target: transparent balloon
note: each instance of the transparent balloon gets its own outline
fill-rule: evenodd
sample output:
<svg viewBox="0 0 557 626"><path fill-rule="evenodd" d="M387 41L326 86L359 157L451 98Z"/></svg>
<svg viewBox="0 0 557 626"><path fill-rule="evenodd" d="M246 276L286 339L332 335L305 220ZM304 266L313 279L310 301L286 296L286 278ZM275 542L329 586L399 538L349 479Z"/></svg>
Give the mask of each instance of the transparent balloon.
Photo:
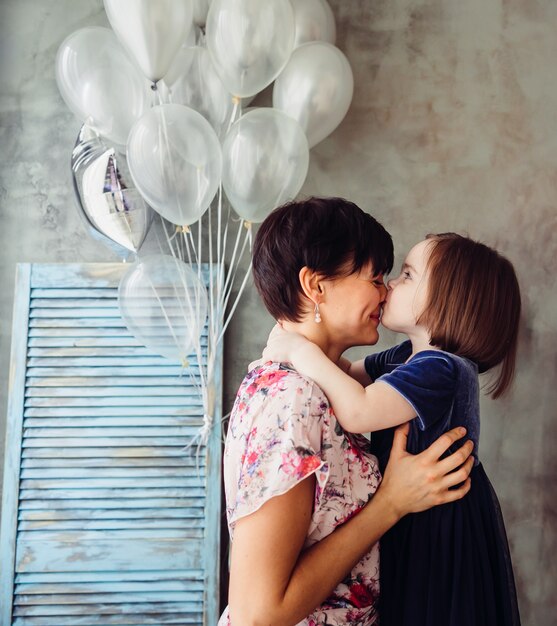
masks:
<svg viewBox="0 0 557 626"><path fill-rule="evenodd" d="M104 0L104 7L110 23L117 36L146 77L152 82L156 82L164 76L183 42L192 25L193 11L193 3L182 0Z"/></svg>
<svg viewBox="0 0 557 626"><path fill-rule="evenodd" d="M334 45L336 37L336 27L333 13L326 0L290 0L294 10L295 24L295 48L305 43L312 41L325 41Z"/></svg>
<svg viewBox="0 0 557 626"><path fill-rule="evenodd" d="M83 126L79 134L72 154L71 165L75 196L80 215L93 234L98 234L102 237L95 237L106 243L121 256L128 257L123 252L136 252L141 248L151 225L154 213L137 190L133 186L126 162L126 157L104 142L89 127Z"/></svg>
<svg viewBox="0 0 557 626"><path fill-rule="evenodd" d="M232 94L239 97L251 96L259 92L273 81L285 65L293 49L294 37L294 15L289 0L212 0L207 18L206 33L207 46L216 69L222 80Z"/></svg>
<svg viewBox="0 0 557 626"><path fill-rule="evenodd" d="M208 51L204 48L198 46L194 47L182 47L178 53L164 81L170 89L172 102L189 106L204 116L211 124L218 136L222 137L228 128L234 106L233 98L219 77L210 58Z"/></svg>
<svg viewBox="0 0 557 626"><path fill-rule="evenodd" d="M258 108L247 113L233 124L223 143L223 187L229 200L237 214L244 219L253 222L262 222L273 208L295 197L301 188L307 175L309 160L309 148L304 132L297 122L285 114L272 108Z"/></svg>
<svg viewBox="0 0 557 626"><path fill-rule="evenodd" d="M344 54L333 45L323 42L310 42L297 48L273 86L273 107L283 111L298 121L306 133L310 148L316 145L336 129L347 113L353 96L354 80L350 65Z"/></svg>
<svg viewBox="0 0 557 626"><path fill-rule="evenodd" d="M132 265L122 277L118 291L118 301L121 314L127 328L134 337L151 351L175 361L184 362L198 343L204 328L208 309L207 294L205 286L191 266L172 256L154 255L142 258Z"/></svg>
<svg viewBox="0 0 557 626"><path fill-rule="evenodd" d="M151 105L151 96L148 84L123 49L110 29L99 27L89 27L78 30L67 37L60 46L56 58L56 78L59 90L66 104L80 120L114 143L120 145L125 145L131 127Z"/></svg>
<svg viewBox="0 0 557 626"><path fill-rule="evenodd" d="M136 123L130 133L127 148L127 157L131 175L135 185L150 206L168 220L178 225L189 225L198 220L208 207L215 195L221 181L222 165L222 155L219 140L209 122L199 113L188 107L177 104L165 104L153 108Z"/></svg>

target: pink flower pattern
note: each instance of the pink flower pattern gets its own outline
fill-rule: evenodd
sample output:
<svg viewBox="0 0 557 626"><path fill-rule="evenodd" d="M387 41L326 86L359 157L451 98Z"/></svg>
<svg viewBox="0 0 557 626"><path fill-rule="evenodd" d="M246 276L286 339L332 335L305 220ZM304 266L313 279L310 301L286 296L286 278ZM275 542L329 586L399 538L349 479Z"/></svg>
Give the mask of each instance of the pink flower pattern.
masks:
<svg viewBox="0 0 557 626"><path fill-rule="evenodd" d="M232 539L236 521L260 508L271 497L285 493L309 475L315 474L316 481L313 513L305 544L306 548L327 536L338 526L357 514L373 495L381 480L376 458L367 452L368 442L363 436L345 433L339 425L323 392L315 384L284 365L265 363L249 372L240 387L230 419L224 455L224 475L229 531ZM297 626L370 626L378 624L377 603L379 592L379 550L376 544L355 566L348 576L337 586L329 598ZM227 608L219 621L219 626L231 626Z"/></svg>

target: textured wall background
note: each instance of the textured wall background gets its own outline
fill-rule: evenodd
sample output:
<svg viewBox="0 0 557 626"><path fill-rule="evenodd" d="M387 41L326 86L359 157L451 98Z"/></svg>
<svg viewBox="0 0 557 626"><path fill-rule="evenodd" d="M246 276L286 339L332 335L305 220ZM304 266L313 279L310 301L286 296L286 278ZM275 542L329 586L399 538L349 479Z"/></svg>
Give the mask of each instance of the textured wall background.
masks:
<svg viewBox="0 0 557 626"><path fill-rule="evenodd" d="M483 400L482 457L502 502L515 565L524 625L549 626L557 613L556 517L555 496L557 428L556 347L557 343L555 262L557 258L557 85L554 60L557 56L557 4L552 0L330 0L337 20L339 47L346 52L355 73L355 95L348 117L332 136L312 150L310 172L302 193L347 196L376 216L393 233L399 262L409 247L429 231L460 230L497 247L515 263L523 289L524 323L515 391L503 401ZM1 433L4 437L14 269L15 262L114 261L115 257L87 235L74 209L69 170L70 153L80 125L61 101L54 79L54 56L64 36L85 25L108 25L100 0L2 0L0 7L0 280L1 343L0 352ZM236 388L248 362L258 355L272 323L250 288L227 335L225 359L225 409L229 411ZM381 349L397 338L384 331Z"/></svg>

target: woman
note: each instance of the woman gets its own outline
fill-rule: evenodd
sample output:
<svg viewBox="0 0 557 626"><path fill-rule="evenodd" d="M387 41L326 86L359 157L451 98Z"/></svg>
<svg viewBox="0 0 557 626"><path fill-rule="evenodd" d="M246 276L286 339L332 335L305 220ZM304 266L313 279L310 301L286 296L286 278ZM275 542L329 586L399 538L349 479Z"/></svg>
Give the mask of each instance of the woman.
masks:
<svg viewBox="0 0 557 626"><path fill-rule="evenodd" d="M229 605L218 623L222 626L276 625L372 625L377 623L377 603L379 591L379 537L405 515L461 498L470 488L468 476L473 463L470 441L448 457L438 460L464 433L458 430L448 432L419 456L407 455L405 448L406 429L398 429L383 480L364 436L346 434L339 425L321 389L285 365L266 363L254 367L241 384L231 416L225 451L224 469L228 524L232 540L230 571ZM342 199L311 199L277 208L262 224L255 239L253 262L255 284L271 316L317 344L334 363L342 363L341 354L351 346L376 344L381 310L386 291L382 276L393 267L392 239L382 226L355 205ZM327 292L328 321L324 324L312 293Z"/></svg>

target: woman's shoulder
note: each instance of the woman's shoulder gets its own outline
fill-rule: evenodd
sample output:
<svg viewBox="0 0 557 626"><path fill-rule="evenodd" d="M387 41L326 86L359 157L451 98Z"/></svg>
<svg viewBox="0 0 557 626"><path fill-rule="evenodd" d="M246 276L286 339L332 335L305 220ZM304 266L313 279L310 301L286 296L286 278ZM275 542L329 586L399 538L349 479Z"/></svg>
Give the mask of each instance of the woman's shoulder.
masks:
<svg viewBox="0 0 557 626"><path fill-rule="evenodd" d="M249 433L249 437L253 437L253 433L257 432L258 438L276 441L286 438L295 441L311 440L316 447L321 440L324 418L330 409L327 399L319 387L311 380L301 375L297 371L286 365L268 362L258 365L250 370L240 386L230 418L228 441L241 440Z"/></svg>
<svg viewBox="0 0 557 626"><path fill-rule="evenodd" d="M312 403L328 403L326 396L319 386L312 380L302 375L288 364L272 362L260 363L248 372L241 385L238 394L263 399L275 398L284 401L291 399L305 400Z"/></svg>

